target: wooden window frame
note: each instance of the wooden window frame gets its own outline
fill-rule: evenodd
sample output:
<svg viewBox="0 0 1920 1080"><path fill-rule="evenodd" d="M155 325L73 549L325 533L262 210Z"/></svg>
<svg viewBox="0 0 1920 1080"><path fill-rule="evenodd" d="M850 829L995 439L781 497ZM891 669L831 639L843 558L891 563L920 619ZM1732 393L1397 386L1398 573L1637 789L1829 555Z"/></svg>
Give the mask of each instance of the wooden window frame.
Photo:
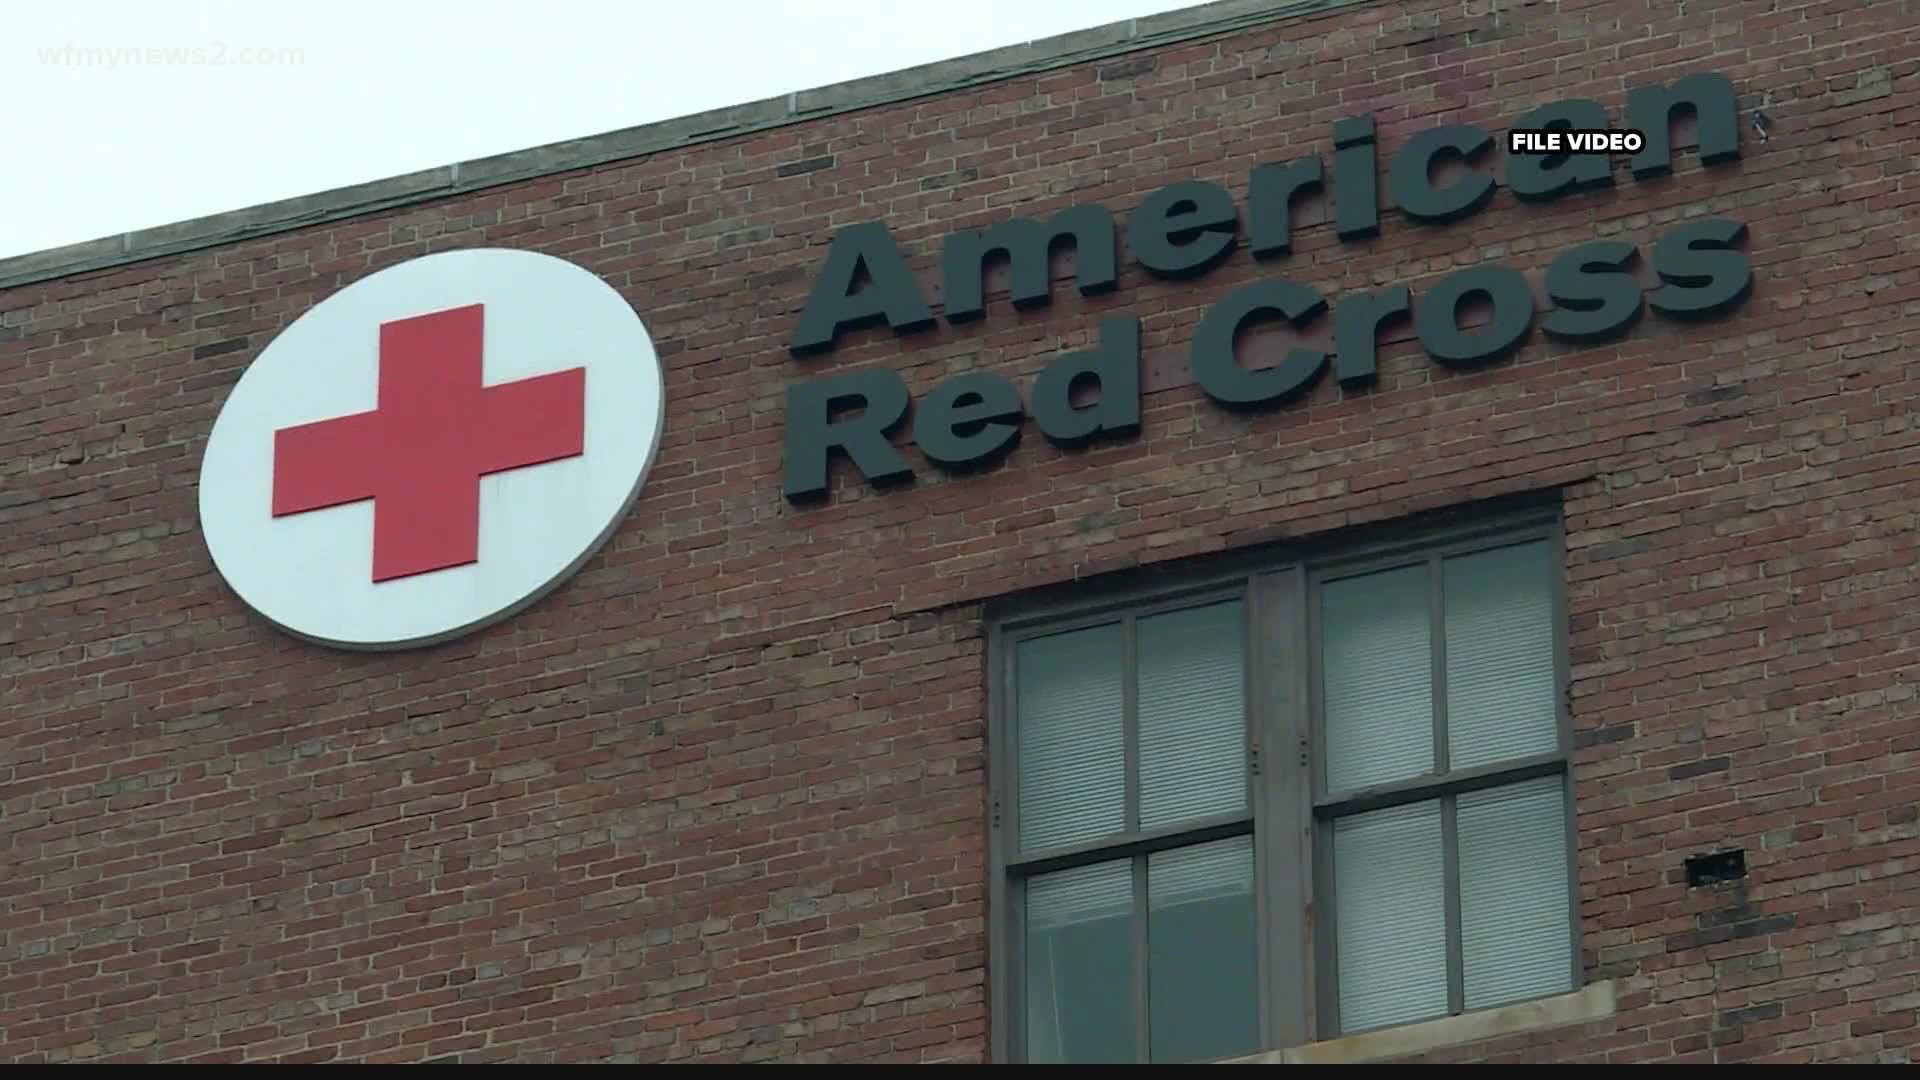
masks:
<svg viewBox="0 0 1920 1080"><path fill-rule="evenodd" d="M1331 824L1339 816L1441 797L1447 818L1457 794L1548 775L1563 777L1572 969L1567 991L1583 985L1569 679L1565 533L1558 507L1522 505L1414 529L1403 525L1218 557L1178 569L1134 574L1125 583L1082 583L990 605L985 620L988 640L989 934L991 1052L995 1061L1024 1062L1023 881L1033 874L1135 856L1135 1013L1142 1061L1151 1025L1145 1008L1143 859L1148 853L1251 833L1254 847L1260 1050L1280 1049L1345 1035L1339 1020L1331 857ZM1558 749L1469 770L1447 771L1438 755L1434 774L1331 796L1324 784L1318 597L1323 582L1424 560L1435 569L1444 557L1536 541L1547 541L1551 554ZM1137 809L1134 619L1235 598L1242 603L1248 810L1147 832L1135 831L1028 855L1017 850L1017 792L1012 759L1015 649L1021 640L1122 621L1128 809ZM1455 845L1447 843L1448 1017L1464 1010ZM1437 741L1446 740L1443 633L1432 636ZM1430 599L1429 618L1443 620L1445 610Z"/></svg>

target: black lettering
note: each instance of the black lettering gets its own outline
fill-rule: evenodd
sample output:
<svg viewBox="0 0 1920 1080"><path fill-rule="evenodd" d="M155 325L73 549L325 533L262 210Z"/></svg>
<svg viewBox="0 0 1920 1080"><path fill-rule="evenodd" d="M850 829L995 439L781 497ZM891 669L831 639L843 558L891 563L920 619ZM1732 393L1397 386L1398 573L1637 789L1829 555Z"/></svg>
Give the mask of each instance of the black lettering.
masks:
<svg viewBox="0 0 1920 1080"><path fill-rule="evenodd" d="M983 372L972 372L953 376L934 387L915 409L914 440L926 457L949 470L956 472L988 466L1012 450L1017 441L1024 410L1015 386L1003 377Z"/></svg>
<svg viewBox="0 0 1920 1080"><path fill-rule="evenodd" d="M1652 292L1647 301L1656 312L1677 319L1689 320L1716 317L1743 302L1750 293L1753 277L1748 257L1735 246L1746 236L1746 225L1725 219L1712 218L1688 222L1669 231L1655 244L1652 266L1664 284Z"/></svg>
<svg viewBox="0 0 1920 1080"><path fill-rule="evenodd" d="M912 479L910 463L887 440L907 417L910 402L906 384L898 373L889 369L872 369L804 381L788 387L786 415L784 495L793 503L827 494L830 454L838 448L848 456L871 485L880 486ZM831 418L835 407L864 404L864 414L837 422Z"/></svg>
<svg viewBox="0 0 1920 1080"><path fill-rule="evenodd" d="M1448 275L1423 297L1415 312L1416 333L1431 358L1449 367L1466 368L1491 364L1509 355L1523 343L1533 324L1533 298L1525 277L1519 271L1503 266L1491 265L1471 268ZM1493 306L1488 325L1469 335L1458 326L1458 308L1467 298L1484 295Z"/></svg>
<svg viewBox="0 0 1920 1080"><path fill-rule="evenodd" d="M1639 321L1644 309L1641 286L1628 270L1638 254L1634 245L1621 241L1599 241L1583 244L1558 256L1550 265L1544 279L1545 289L1556 308L1541 319L1541 328L1548 337L1569 342L1597 342L1622 335Z"/></svg>
<svg viewBox="0 0 1920 1080"><path fill-rule="evenodd" d="M1377 163L1374 120L1369 116L1361 115L1340 119L1333 124L1332 133L1335 150L1333 168L1333 193L1336 235L1344 242L1376 236L1379 226Z"/></svg>
<svg viewBox="0 0 1920 1080"><path fill-rule="evenodd" d="M1050 255L1063 241L1071 241L1075 251L1075 275L1080 292L1086 296L1111 291L1117 284L1117 254L1113 220L1105 208L1098 205L1083 205L1062 210L1045 223L1017 217L997 224L982 232L955 232L945 239L943 254L945 315L954 324L980 318L984 309L984 279L991 256L1005 253L1010 263L1010 299L1017 309L1041 306L1052 301Z"/></svg>
<svg viewBox="0 0 1920 1080"><path fill-rule="evenodd" d="M1162 278L1183 279L1199 276L1229 254L1235 241L1238 214L1230 193L1219 186L1201 181L1186 181L1164 187L1148 196L1129 221L1129 246L1142 266Z"/></svg>
<svg viewBox="0 0 1920 1080"><path fill-rule="evenodd" d="M1518 199L1531 202L1545 202L1570 193L1608 187L1614 182L1610 161L1606 157L1570 154L1561 150L1542 155L1528 154L1507 157L1504 181ZM1596 102L1582 98L1551 103L1531 111L1519 119L1515 127L1556 132L1569 132L1606 128L1608 121L1606 111Z"/></svg>
<svg viewBox="0 0 1920 1080"><path fill-rule="evenodd" d="M1103 318L1098 325L1099 344L1093 349L1058 355L1038 376L1033 387L1032 412L1043 435L1058 446L1075 447L1095 439L1128 436L1138 431L1140 419L1140 321L1131 315ZM1074 386L1086 377L1096 380L1100 395L1095 403L1075 409L1071 397Z"/></svg>
<svg viewBox="0 0 1920 1080"><path fill-rule="evenodd" d="M1373 294L1356 294L1341 298L1334 311L1336 374L1341 386L1354 387L1372 383L1377 376L1377 342L1380 328L1390 321L1410 314L1410 290L1402 284Z"/></svg>
<svg viewBox="0 0 1920 1080"><path fill-rule="evenodd" d="M1472 170L1443 189L1434 188L1430 174L1434 165L1456 155L1471 164L1494 144L1490 134L1472 125L1449 125L1424 131L1412 137L1394 156L1389 166L1389 192L1396 206L1408 219L1436 225L1457 220L1478 211L1493 196L1494 182L1489 174Z"/></svg>
<svg viewBox="0 0 1920 1080"><path fill-rule="evenodd" d="M1293 203L1300 198L1322 188L1322 163L1319 157L1304 157L1282 165L1273 164L1261 165L1251 171L1249 188L1250 246L1252 255L1259 260L1291 252L1291 222Z"/></svg>
<svg viewBox="0 0 1920 1080"><path fill-rule="evenodd" d="M1739 158L1738 112L1734 88L1725 76L1715 73L1698 73L1683 77L1670 86L1657 84L1632 88L1627 94L1626 127L1639 131L1644 139L1643 149L1631 159L1631 170L1636 179L1665 175L1672 171L1672 123L1677 113L1692 113L1696 123L1700 161L1711 166Z"/></svg>
<svg viewBox="0 0 1920 1080"><path fill-rule="evenodd" d="M841 331L885 322L898 334L932 327L934 318L917 287L888 228L878 221L847 226L835 233L823 268L818 275L788 350L799 357L832 350ZM867 287L856 295L853 291L863 269L870 279Z"/></svg>
<svg viewBox="0 0 1920 1080"><path fill-rule="evenodd" d="M1256 282L1233 291L1216 304L1201 320L1191 343L1190 368L1196 383L1214 400L1229 407L1250 409L1271 406L1291 398L1313 385L1326 367L1326 353L1299 346L1292 347L1277 366L1253 371L1239 366L1234 350L1241 332L1256 322L1277 314L1296 328L1307 325L1327 310L1325 300L1312 288L1287 280Z"/></svg>

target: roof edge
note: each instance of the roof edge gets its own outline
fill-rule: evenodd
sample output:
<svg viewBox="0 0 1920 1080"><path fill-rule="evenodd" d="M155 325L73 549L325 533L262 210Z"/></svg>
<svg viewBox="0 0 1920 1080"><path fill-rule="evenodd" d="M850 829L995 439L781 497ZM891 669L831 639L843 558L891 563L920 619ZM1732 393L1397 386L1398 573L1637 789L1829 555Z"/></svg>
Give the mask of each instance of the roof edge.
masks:
<svg viewBox="0 0 1920 1080"><path fill-rule="evenodd" d="M1208 3L891 72L591 136L549 144L160 226L0 259L0 289L22 286L189 252L700 144L939 94L1288 19L1357 6L1371 0L1214 0Z"/></svg>

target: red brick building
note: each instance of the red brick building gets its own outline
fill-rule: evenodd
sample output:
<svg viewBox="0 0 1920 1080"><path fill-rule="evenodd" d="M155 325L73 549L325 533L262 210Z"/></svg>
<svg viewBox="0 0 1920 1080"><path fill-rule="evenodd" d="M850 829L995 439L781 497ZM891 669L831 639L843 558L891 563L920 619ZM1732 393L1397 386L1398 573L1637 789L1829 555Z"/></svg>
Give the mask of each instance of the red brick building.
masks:
<svg viewBox="0 0 1920 1080"><path fill-rule="evenodd" d="M952 63L0 263L0 1061L1049 1061L1053 1060L1908 1061L1920 1036L1920 533L1920 179L1920 10L1912 3L1225 2ZM210 561L195 499L209 431L244 371L304 311L374 272L430 253L484 246L559 255L614 287L645 323L665 368L665 432L641 493L597 555L525 611L448 642L386 653L309 644L251 611ZM1509 130L1593 117L1647 139L1604 160L1509 153Z"/></svg>

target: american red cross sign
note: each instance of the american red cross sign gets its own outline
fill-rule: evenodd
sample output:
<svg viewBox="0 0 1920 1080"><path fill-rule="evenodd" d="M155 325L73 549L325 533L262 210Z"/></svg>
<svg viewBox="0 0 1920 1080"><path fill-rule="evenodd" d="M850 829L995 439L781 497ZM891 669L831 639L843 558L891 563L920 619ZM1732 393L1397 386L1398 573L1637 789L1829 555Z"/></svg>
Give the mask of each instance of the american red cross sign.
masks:
<svg viewBox="0 0 1920 1080"><path fill-rule="evenodd" d="M273 623L304 639L346 648L395 649L447 640L516 613L561 583L599 550L636 498L658 446L665 411L660 366L644 324L613 288L574 264L536 253L487 249L429 255L375 273L319 304L272 341L249 367L217 418L202 465L200 500L203 528L215 566L241 599Z"/></svg>

